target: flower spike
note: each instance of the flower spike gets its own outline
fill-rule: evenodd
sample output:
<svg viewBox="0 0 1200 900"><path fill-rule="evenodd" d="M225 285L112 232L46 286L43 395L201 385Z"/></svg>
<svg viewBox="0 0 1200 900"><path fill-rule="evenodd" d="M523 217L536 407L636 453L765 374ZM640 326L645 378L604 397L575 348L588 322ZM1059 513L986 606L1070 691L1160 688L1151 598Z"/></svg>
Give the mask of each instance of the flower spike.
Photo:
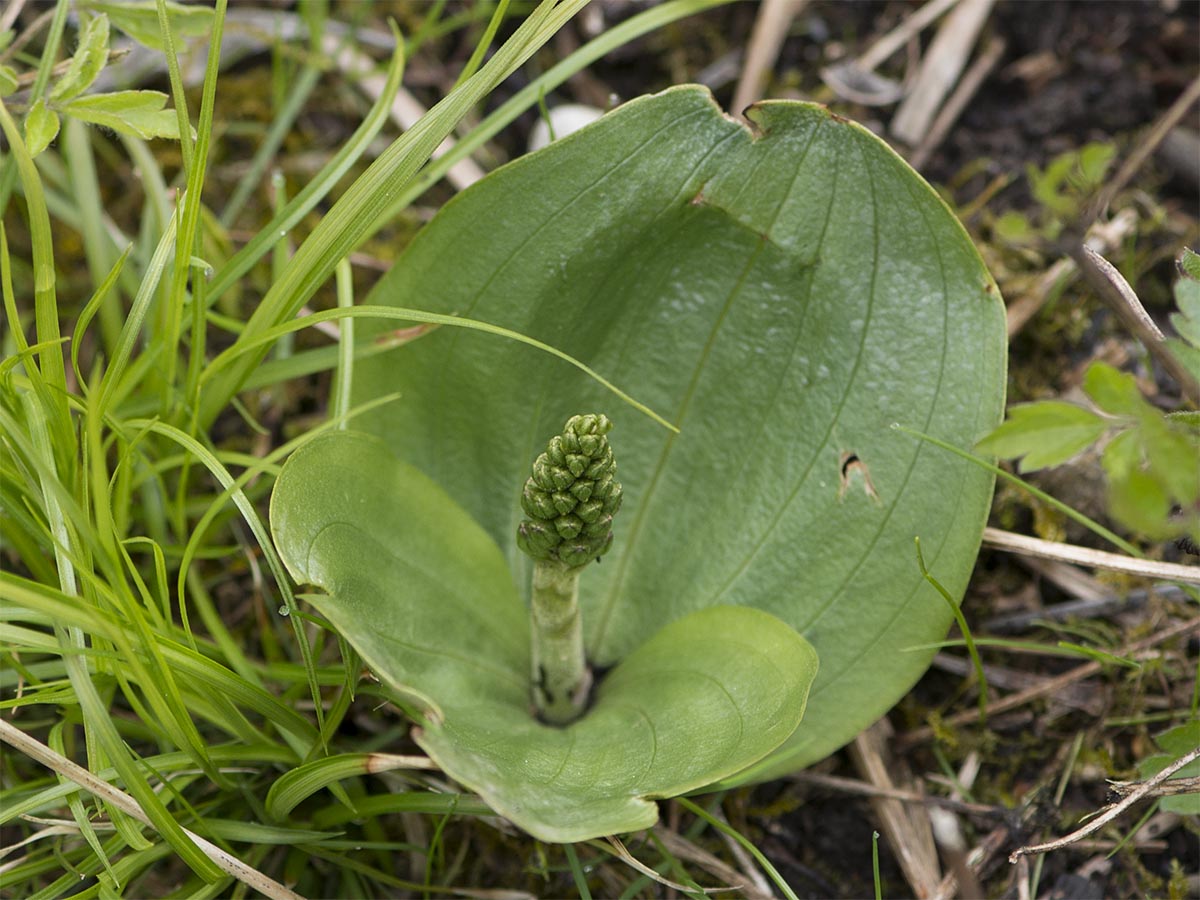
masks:
<svg viewBox="0 0 1200 900"><path fill-rule="evenodd" d="M586 563L603 555L613 545L612 520L621 503L621 486L615 479L615 462L606 436L613 426L604 414L574 415L535 461L522 493L521 506L527 517L518 527L517 546L535 560L531 597L533 703L540 717L549 724L566 725L581 715L588 702L592 678L584 653L581 616L578 603L578 577Z"/></svg>
<svg viewBox="0 0 1200 900"><path fill-rule="evenodd" d="M521 506L528 518L518 527L517 546L536 560L558 561L571 568L581 567L592 559L598 559L612 546L612 519L621 504L622 490L615 478L615 461L606 435L612 428L612 422L603 414L576 415L567 421L562 433L551 439L545 452L537 458L522 493Z"/></svg>

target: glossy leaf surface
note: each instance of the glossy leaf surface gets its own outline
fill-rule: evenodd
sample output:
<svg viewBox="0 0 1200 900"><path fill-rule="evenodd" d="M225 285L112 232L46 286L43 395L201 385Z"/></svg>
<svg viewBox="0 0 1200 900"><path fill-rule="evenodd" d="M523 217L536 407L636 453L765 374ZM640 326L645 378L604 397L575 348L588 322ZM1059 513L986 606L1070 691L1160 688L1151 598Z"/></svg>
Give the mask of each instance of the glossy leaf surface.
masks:
<svg viewBox="0 0 1200 900"><path fill-rule="evenodd" d="M541 724L530 715L529 622L500 550L485 532L432 481L392 455L380 441L350 432L321 436L294 454L281 474L272 499L272 523L281 556L298 582L317 585L328 593L307 599L354 645L372 671L411 702L411 711L424 724L416 739L449 775L481 794L491 807L543 840L572 841L648 827L658 818L653 798L677 795L737 773L778 746L797 728L818 663L811 647L789 626L758 610L723 606L706 609L672 622L636 649L599 682L591 710L565 729Z"/></svg>
<svg viewBox="0 0 1200 900"><path fill-rule="evenodd" d="M583 360L681 427L677 436L634 412L560 362L525 347L449 327L356 368L357 401L399 390L403 399L366 418L366 427L442 486L490 533L515 571L515 590L528 591L529 569L515 547L519 491L535 453L572 413L607 413L625 497L613 550L582 583L585 633L593 661L614 664L666 624L713 605L755 606L789 623L815 645L822 663L803 724L772 759L739 777L761 777L816 761L850 739L902 697L925 669L931 652L910 650L944 636L951 612L918 573L912 537L920 536L930 570L956 597L962 594L977 551L993 485L990 474L890 428L897 422L965 448L998 425L1003 408L1005 339L1002 302L967 235L935 193L877 137L818 106L770 102L750 110L754 131L723 115L702 88L684 87L632 101L583 130L499 170L446 204L366 301L475 317L531 335Z"/></svg>

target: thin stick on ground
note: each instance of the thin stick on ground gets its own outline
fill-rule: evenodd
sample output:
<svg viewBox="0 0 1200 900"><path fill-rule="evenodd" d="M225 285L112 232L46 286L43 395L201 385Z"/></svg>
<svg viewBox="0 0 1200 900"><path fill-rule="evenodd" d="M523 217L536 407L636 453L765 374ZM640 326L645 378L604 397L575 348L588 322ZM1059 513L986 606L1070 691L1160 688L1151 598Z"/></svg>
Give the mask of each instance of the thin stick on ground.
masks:
<svg viewBox="0 0 1200 900"><path fill-rule="evenodd" d="M1074 545L1050 541L987 527L984 531L983 541L987 546L1020 554L1082 565L1099 569L1155 579L1200 585L1200 567L1138 558Z"/></svg>
<svg viewBox="0 0 1200 900"><path fill-rule="evenodd" d="M960 0L931 0L908 16L895 28L877 40L855 62L862 71L872 71L907 44L909 40L932 23Z"/></svg>
<svg viewBox="0 0 1200 900"><path fill-rule="evenodd" d="M945 139L963 111L1003 56L1007 45L1003 38L997 37L990 40L983 51L968 69L937 115L924 138L910 156L909 163L919 171Z"/></svg>
<svg viewBox="0 0 1200 900"><path fill-rule="evenodd" d="M652 830L670 853L682 860L693 863L703 868L716 878L725 883L738 886L740 893L749 900L771 900L774 896L769 887L756 871L745 872L737 870L712 854L694 844L660 823ZM754 875L759 875L758 879L751 878ZM750 884L745 883L747 879L752 880Z"/></svg>
<svg viewBox="0 0 1200 900"><path fill-rule="evenodd" d="M1022 330L1047 301L1078 275L1078 267L1069 256L1058 260L1038 279L1032 288L1007 305L1007 333L1010 339ZM1086 240L1088 246L1101 253L1108 253L1120 246L1133 231L1139 220L1136 211L1129 207L1119 211L1110 221L1098 223L1089 230Z"/></svg>
<svg viewBox="0 0 1200 900"><path fill-rule="evenodd" d="M1105 210L1119 191L1126 185L1188 111L1200 98L1200 78L1196 78L1166 111L1156 121L1139 144L1122 165L1114 177L1107 182L1087 211L1080 223L1080 231L1086 230Z"/></svg>
<svg viewBox="0 0 1200 900"><path fill-rule="evenodd" d="M1035 699L1058 692L1070 685L1099 673L1104 665L1098 661L1091 661L1053 678L1048 678L1039 685L989 703L989 714L993 716L1018 708ZM1116 655L1129 656L1176 637L1184 636L1192 632L1200 632L1200 617L1194 617L1175 624L1140 641L1135 642L1121 649ZM936 732L930 725L897 736L897 750L903 750L933 738ZM941 727L957 727L977 721L978 715L975 709L963 711L942 720Z"/></svg>
<svg viewBox="0 0 1200 900"><path fill-rule="evenodd" d="M905 878L917 897L929 897L942 879L929 811L925 806L905 805L898 801L881 795L874 795L870 801L872 810L888 843L895 854ZM910 777L906 764L891 755L890 745L893 734L889 719L883 718L857 736L848 749L857 770L870 783L888 789L896 788L893 778L906 779Z"/></svg>
<svg viewBox="0 0 1200 900"><path fill-rule="evenodd" d="M741 76L736 88L730 112L738 116L752 103L762 97L762 93L768 74L775 64L790 24L809 0L765 0L760 7L750 39Z"/></svg>
<svg viewBox="0 0 1200 900"><path fill-rule="evenodd" d="M0 718L0 739L11 746L146 825L153 827L151 820L132 797L95 776L90 772ZM273 900L304 900L300 895L243 862L185 827L184 832L208 858L229 875Z"/></svg>
<svg viewBox="0 0 1200 900"><path fill-rule="evenodd" d="M1002 817L1009 813L1004 807L986 804L973 803L954 798L923 794L919 792L869 783L860 780L808 771L802 771L790 776L795 783L809 784L839 792L870 797L874 796L897 800L901 802L943 807L958 812L977 816Z"/></svg>
<svg viewBox="0 0 1200 900"><path fill-rule="evenodd" d="M916 146L926 133L942 102L957 82L972 48L993 6L993 0L962 0L946 18L929 46L911 90L897 109L890 125L891 133L910 146Z"/></svg>
<svg viewBox="0 0 1200 900"><path fill-rule="evenodd" d="M1085 279L1102 300L1113 310L1131 335L1138 339L1180 387L1181 391L1193 404L1200 406L1200 384L1192 373L1167 349L1164 336L1145 310L1136 294L1118 270L1102 256L1084 245L1078 244L1069 251Z"/></svg>
<svg viewBox="0 0 1200 900"><path fill-rule="evenodd" d="M1095 832L1119 816L1134 804L1141 800L1154 795L1154 790L1163 782L1195 760L1200 759L1200 746L1172 763L1151 778L1144 781L1117 803L1111 804L1084 826L1065 836L1042 844L1021 847L1011 853L1009 857L1010 863L1015 863L1023 856L1048 852L1067 846Z"/></svg>

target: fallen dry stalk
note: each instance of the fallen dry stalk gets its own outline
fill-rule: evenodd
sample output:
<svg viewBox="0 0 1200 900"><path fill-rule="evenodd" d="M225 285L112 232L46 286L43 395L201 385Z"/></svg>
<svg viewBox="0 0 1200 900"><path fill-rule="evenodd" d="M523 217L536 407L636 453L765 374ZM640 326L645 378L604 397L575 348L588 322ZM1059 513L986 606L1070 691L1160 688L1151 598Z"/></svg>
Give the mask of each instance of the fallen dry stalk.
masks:
<svg viewBox="0 0 1200 900"><path fill-rule="evenodd" d="M693 890L688 886L672 881L638 860L633 856L617 836L609 836L605 840L612 854L626 864L643 875L660 884L669 888L686 893ZM740 883L727 886L712 888L700 888L704 894L732 891L743 891L746 887Z"/></svg>
<svg viewBox="0 0 1200 900"><path fill-rule="evenodd" d="M1101 662L1091 661L1016 694L988 703L988 715L994 715L1018 708L1035 699L1058 692L1070 685L1099 673L1104 666ZM1200 633L1200 616L1179 622L1153 635L1122 648L1117 655L1126 656L1138 653L1168 640L1194 632ZM924 726L897 737L898 750L903 750L933 738L935 734L933 726ZM956 727L978 721L978 710L970 709L945 718L942 722L943 727Z"/></svg>
<svg viewBox="0 0 1200 900"><path fill-rule="evenodd" d="M1007 45L1002 37L991 38L983 51L968 69L937 115L925 136L908 159L914 169L920 170L935 150L940 146L963 111L1003 56Z"/></svg>
<svg viewBox="0 0 1200 900"><path fill-rule="evenodd" d="M751 879L756 883L746 884L744 879L751 878L751 874L739 871L712 854L684 838L676 832L660 823L653 828L654 833L674 856L702 867L716 878L728 884L739 885L738 889L747 900L771 900L774 896L769 887L759 883L757 879Z"/></svg>
<svg viewBox="0 0 1200 900"><path fill-rule="evenodd" d="M90 772L0 718L0 740L104 800L151 828L153 824L136 800L127 794L95 776ZM202 837L183 827L183 833L210 859L223 871L260 893L275 900L304 900L301 896Z"/></svg>
<svg viewBox="0 0 1200 900"><path fill-rule="evenodd" d="M870 805L884 835L898 861L906 880L917 897L930 897L942 879L928 807L907 805L881 794L870 797ZM847 748L858 772L870 783L888 790L897 788L894 779L903 781L911 778L908 766L891 754L890 747L893 731L888 718L883 718L859 734Z"/></svg>
<svg viewBox="0 0 1200 900"><path fill-rule="evenodd" d="M1159 784L1150 792L1149 796L1171 796L1195 793L1200 793L1200 776L1175 779ZM1113 781L1110 785L1114 793L1121 797L1127 796L1140 789L1144 782L1137 781L1129 782Z"/></svg>
<svg viewBox="0 0 1200 900"><path fill-rule="evenodd" d="M1085 229L1103 213L1118 192L1125 186L1184 116L1190 107L1200 99L1200 78L1196 78L1188 87L1156 121L1139 144L1122 165L1114 177L1105 185L1087 211L1081 223L1081 230Z"/></svg>
<svg viewBox="0 0 1200 900"><path fill-rule="evenodd" d="M747 49L742 73L735 90L730 112L738 116L754 102L762 98L762 92L768 74L775 64L791 23L809 0L764 0L759 8Z"/></svg>
<svg viewBox="0 0 1200 900"><path fill-rule="evenodd" d="M1142 782L1119 802L1110 805L1084 826L1061 838L1041 844L1021 847L1013 851L1009 857L1010 863L1015 863L1023 856L1048 852L1067 846L1095 832L1119 816L1137 802L1151 796L1155 796L1154 791L1158 786L1172 775L1200 757L1200 746L1166 767L1154 776Z"/></svg>
<svg viewBox="0 0 1200 900"><path fill-rule="evenodd" d="M910 15L894 29L880 38L855 62L862 71L872 71L905 45L910 39L932 23L960 0L931 0Z"/></svg>
<svg viewBox="0 0 1200 900"><path fill-rule="evenodd" d="M1118 270L1102 256L1081 243L1069 251L1085 279L1097 294L1116 314L1124 326L1151 354L1179 385L1182 393L1196 406L1200 406L1200 384L1187 368L1167 349L1164 336L1146 312L1136 294Z"/></svg>
<svg viewBox="0 0 1200 900"><path fill-rule="evenodd" d="M984 529L983 544L994 548L1031 556L1143 577L1189 584L1200 585L1200 567L1137 558L1064 543L1059 543L988 527Z"/></svg>
<svg viewBox="0 0 1200 900"><path fill-rule="evenodd" d="M807 784L845 793L870 797L874 796L897 800L903 802L936 806L971 815L995 817L1006 815L1008 811L1003 807L969 802L949 797L923 794L913 791L873 784L855 779L806 771L801 771L790 777L794 782Z"/></svg>
<svg viewBox="0 0 1200 900"><path fill-rule="evenodd" d="M910 146L916 146L926 133L943 100L957 82L972 48L993 6L993 0L961 0L955 9L946 17L929 46L911 90L899 106L890 126L891 133Z"/></svg>
<svg viewBox="0 0 1200 900"><path fill-rule="evenodd" d="M1007 306L1007 334L1010 339L1022 330L1028 321L1042 308L1053 293L1078 275L1078 267L1071 257L1063 257L1053 264L1037 281L1033 287ZM1137 213L1131 207L1120 210L1109 222L1098 223L1089 230L1085 244L1101 253L1109 253L1122 244L1128 236L1132 234L1138 221Z"/></svg>

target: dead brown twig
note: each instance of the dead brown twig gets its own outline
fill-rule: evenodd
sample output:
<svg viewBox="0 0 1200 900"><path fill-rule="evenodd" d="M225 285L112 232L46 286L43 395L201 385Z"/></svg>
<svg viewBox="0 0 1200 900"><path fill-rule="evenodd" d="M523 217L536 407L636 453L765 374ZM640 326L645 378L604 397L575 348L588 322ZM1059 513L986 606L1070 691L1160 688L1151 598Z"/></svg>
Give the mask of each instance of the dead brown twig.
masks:
<svg viewBox="0 0 1200 900"><path fill-rule="evenodd" d="M1115 313L1129 332L1140 341L1177 383L1182 393L1196 406L1200 406L1200 383L1166 347L1164 336L1146 312L1136 294L1117 269L1102 256L1083 244L1077 244L1069 251L1086 281Z"/></svg>
<svg viewBox="0 0 1200 900"><path fill-rule="evenodd" d="M1027 323L1045 304L1050 297L1078 275L1078 267L1069 256L1058 260L1039 278L1033 287L1007 306L1007 333L1010 339L1022 330ZM1110 221L1098 223L1089 230L1086 240L1087 245L1102 253L1110 252L1122 244L1133 231L1138 221L1137 212L1127 208L1119 211Z"/></svg>
<svg viewBox="0 0 1200 900"><path fill-rule="evenodd" d="M1170 796L1195 793L1200 793L1200 776L1173 779L1159 784L1143 796ZM1126 797L1143 787L1144 782L1137 781L1129 782L1114 781L1109 783L1113 792L1120 797Z"/></svg>
<svg viewBox="0 0 1200 900"><path fill-rule="evenodd" d="M809 0L765 0L760 6L747 49L742 73L737 85L730 112L738 116L753 102L760 99L767 75L775 64L790 24Z"/></svg>
<svg viewBox="0 0 1200 900"><path fill-rule="evenodd" d="M1047 852L1067 846L1093 833L1112 821L1140 800L1153 796L1156 789L1172 775L1200 757L1200 747L1179 758L1151 778L1142 782L1118 802L1105 807L1103 811L1084 826L1061 838L1040 844L1021 847L1013 851L1009 857L1010 863L1015 863L1023 856Z"/></svg>
<svg viewBox="0 0 1200 900"><path fill-rule="evenodd" d="M1081 234L1105 211L1116 195L1130 180L1164 140L1190 107L1200 99L1200 78L1196 78L1151 127L1144 138L1126 160L1115 175L1098 194L1079 223L1078 229Z"/></svg>
<svg viewBox="0 0 1200 900"><path fill-rule="evenodd" d="M890 125L890 132L910 146L916 146L926 133L944 98L956 83L979 33L991 11L993 0L960 0L955 9L946 17L929 46L911 90L898 107Z"/></svg>
<svg viewBox="0 0 1200 900"><path fill-rule="evenodd" d="M1003 56L1007 45L1002 36L991 39L977 58L966 72L933 121L927 133L909 158L910 165L919 171L944 140L958 118Z"/></svg>
<svg viewBox="0 0 1200 900"><path fill-rule="evenodd" d="M880 824L880 828L896 856L905 877L917 897L931 897L943 879L928 808L923 806L905 805L882 794L875 794L870 800L872 811ZM863 778L876 786L889 790L896 788L895 780L905 781L910 777L907 764L892 755L890 746L893 733L889 721L884 717L862 732L849 747L850 755Z"/></svg>
<svg viewBox="0 0 1200 900"><path fill-rule="evenodd" d="M1200 567L1137 558L1059 542L1054 542L1006 531L987 526L984 531L983 541L986 546L1026 555L1144 577L1200 585Z"/></svg>
<svg viewBox="0 0 1200 900"><path fill-rule="evenodd" d="M971 815L995 817L1007 814L1007 810L1003 807L985 804L973 803L952 798L925 794L913 791L873 784L859 780L807 771L801 771L792 775L790 780L845 793L870 797L875 796L904 802L943 807L954 811Z"/></svg>
<svg viewBox="0 0 1200 900"><path fill-rule="evenodd" d="M1048 678L1036 686L988 704L989 715L994 715L1020 707L1035 699L1055 693L1074 683L1098 674L1104 666L1099 661L1090 661L1053 678ZM1194 632L1200 632L1200 616L1176 623L1142 640L1130 644L1119 651L1118 655L1127 656L1143 651L1168 640ZM936 732L932 726L925 726L898 736L897 741L898 749L903 750L933 738ZM968 724L978 720L978 710L969 709L943 719L943 726L954 727Z"/></svg>

